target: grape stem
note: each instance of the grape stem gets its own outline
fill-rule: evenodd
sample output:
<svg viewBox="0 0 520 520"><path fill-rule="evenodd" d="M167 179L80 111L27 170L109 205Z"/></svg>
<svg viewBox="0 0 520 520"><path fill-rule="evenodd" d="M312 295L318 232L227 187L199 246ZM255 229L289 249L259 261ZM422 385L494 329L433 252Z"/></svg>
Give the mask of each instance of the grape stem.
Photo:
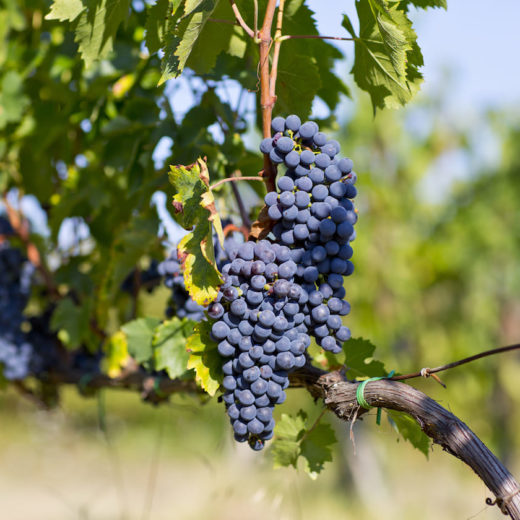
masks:
<svg viewBox="0 0 520 520"><path fill-rule="evenodd" d="M282 40L280 38L282 33L283 17L285 0L280 0L277 16L277 21L275 34L274 41L274 47L272 63L271 67L270 80L270 95L275 102L276 98L276 88L277 72L280 52Z"/></svg>
<svg viewBox="0 0 520 520"><path fill-rule="evenodd" d="M255 33L247 24L241 15L237 5L236 5L234 0L230 0L231 7L234 13L236 19L239 24L243 29L251 38L255 38Z"/></svg>
<svg viewBox="0 0 520 520"><path fill-rule="evenodd" d="M258 0L254 0L254 35L255 43L259 43L258 38Z"/></svg>
<svg viewBox="0 0 520 520"><path fill-rule="evenodd" d="M237 186L235 183L232 183L231 186L234 196L238 206L242 221L244 227L249 230L251 223L248 214Z"/></svg>
<svg viewBox="0 0 520 520"><path fill-rule="evenodd" d="M276 99L271 95L270 82L270 71L269 56L272 43L271 31L276 7L276 0L269 0L266 10L262 27L259 33L259 45L260 59L259 63L260 75L260 102L262 113L263 138L267 138L271 137L271 126L272 112ZM266 185L268 191L275 191L276 168L270 160L268 156L264 154L264 164L263 175Z"/></svg>
<svg viewBox="0 0 520 520"><path fill-rule="evenodd" d="M331 36L313 35L281 35L275 38L275 42L288 40L293 39L322 39L327 40L348 41L356 41L358 38L342 37Z"/></svg>
<svg viewBox="0 0 520 520"><path fill-rule="evenodd" d="M228 182L232 182L244 180L249 181L259 181L263 182L265 180L260 176L233 176L228 178L222 179L210 186L209 189L212 190L216 188L222 184Z"/></svg>
<svg viewBox="0 0 520 520"><path fill-rule="evenodd" d="M214 18L208 18L208 22L217 23L219 23L231 25L241 25L235 20L236 21L226 19Z"/></svg>

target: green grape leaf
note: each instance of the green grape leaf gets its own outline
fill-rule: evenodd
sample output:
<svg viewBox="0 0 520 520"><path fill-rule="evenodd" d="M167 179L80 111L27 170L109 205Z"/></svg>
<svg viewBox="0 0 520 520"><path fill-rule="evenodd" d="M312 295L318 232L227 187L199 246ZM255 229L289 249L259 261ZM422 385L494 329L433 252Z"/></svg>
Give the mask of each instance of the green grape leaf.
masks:
<svg viewBox="0 0 520 520"><path fill-rule="evenodd" d="M416 42L416 35L412 27L412 23L407 17L405 12L399 9L397 2L393 4L385 0L356 1L360 27L359 36L355 33L352 23L345 14L342 24L355 40L355 59L352 71L356 84L370 95L374 109L381 108L396 108L407 103L417 92L423 77L417 67L422 64L422 54Z"/></svg>
<svg viewBox="0 0 520 520"><path fill-rule="evenodd" d="M109 377L113 378L118 377L121 375L122 368L126 366L129 360L128 344L126 335L122 331L118 331L109 337L104 346L105 355L103 359L104 368Z"/></svg>
<svg viewBox="0 0 520 520"><path fill-rule="evenodd" d="M287 52L281 52L279 61L277 87L277 110L281 113L289 114L294 113L298 113L303 119L309 117L312 107L312 101L322 86L318 67L316 64L316 59L311 55L298 55Z"/></svg>
<svg viewBox="0 0 520 520"><path fill-rule="evenodd" d="M388 417L390 423L398 433L406 440L410 442L413 446L424 454L428 459L431 443L430 438L423 432L415 420L406 413L394 410L386 410Z"/></svg>
<svg viewBox="0 0 520 520"><path fill-rule="evenodd" d="M220 382L222 378L222 358L218 352L217 345L210 337L211 323L204 321L196 324L194 328L194 333L186 340L186 349L190 354L187 366L188 369L195 369L196 381L210 396L214 396L220 386Z"/></svg>
<svg viewBox="0 0 520 520"><path fill-rule="evenodd" d="M195 228L181 240L178 246L178 254L183 266L184 276L186 288L193 300L202 305L207 305L216 298L221 278L216 266L213 243L213 227L217 233L219 239L223 244L223 235L221 222L215 207L215 203L213 195L209 188L209 175L206 162L199 158L196 163L189 166L172 166L169 174L171 182L177 192L173 198L173 205L180 218L182 224L186 229Z"/></svg>
<svg viewBox="0 0 520 520"><path fill-rule="evenodd" d="M307 414L301 409L295 417L287 414L282 414L281 419L276 423L275 430L276 437L272 444L271 451L274 458L274 468L291 466L296 467L301 451L300 441L304 434L307 420Z"/></svg>
<svg viewBox="0 0 520 520"><path fill-rule="evenodd" d="M7 124L19 121L22 117L26 109L30 102L28 97L23 92L23 82L22 78L16 71L10 70L3 77L0 84L0 129L5 128Z"/></svg>
<svg viewBox="0 0 520 520"><path fill-rule="evenodd" d="M81 0L54 0L51 6L50 12L45 16L45 19L50 20L68 21L73 22L83 11L86 8L84 4Z"/></svg>
<svg viewBox="0 0 520 520"><path fill-rule="evenodd" d="M301 409L295 416L284 414L277 423L275 429L275 439L272 444L271 451L275 468L292 466L296 468L300 457L302 458L305 471L314 479L322 470L325 462L332 461L332 455L331 446L337 441L332 428L327 424L320 423L321 415L315 424L309 426L307 413Z"/></svg>
<svg viewBox="0 0 520 520"><path fill-rule="evenodd" d="M331 446L337 442L334 431L329 424L319 423L316 427L309 431L303 439L301 443L301 455L304 459L305 463L305 470L313 477L323 470L325 462L331 462L333 459Z"/></svg>
<svg viewBox="0 0 520 520"><path fill-rule="evenodd" d="M88 305L80 306L76 305L71 298L67 297L60 301L54 311L51 320L51 329L57 333L60 340L66 347L71 349L78 348L82 343L85 338L89 336L89 317L90 315Z"/></svg>
<svg viewBox="0 0 520 520"><path fill-rule="evenodd" d="M100 0L95 2L90 3L88 11L82 13L78 21L75 34L75 40L79 46L79 51L88 69L96 60L104 59L112 50L117 30L122 22L125 20L129 13L129 0Z"/></svg>
<svg viewBox="0 0 520 520"><path fill-rule="evenodd" d="M244 37L244 31L239 27L232 24L209 22L206 25L194 44L191 52L186 62L186 66L193 70L198 74L205 74L210 72L214 68L218 56L223 52L227 52L242 59L246 48L246 43ZM232 21L234 18L230 3L226 1L220 1L212 14L212 18Z"/></svg>
<svg viewBox="0 0 520 520"><path fill-rule="evenodd" d="M372 359L376 347L368 340L361 338L351 338L343 344L343 352L345 353L346 363L348 370L348 375L356 377L380 377L388 374L382 362Z"/></svg>
<svg viewBox="0 0 520 520"><path fill-rule="evenodd" d="M179 76L182 72L199 36L204 28L207 21L213 12L219 0L186 0L184 14L179 20L178 14L176 12L170 15L168 20L167 27L164 37L164 57L162 61L162 74L159 84L161 84L168 80Z"/></svg>
<svg viewBox="0 0 520 520"><path fill-rule="evenodd" d="M342 52L335 46L322 39L295 39L282 43L281 50L281 60L289 59L295 55L320 57L312 63L317 67L321 86L317 89L316 93L333 111L339 101L340 94L349 95L349 90L341 78L334 74L334 61L344 57ZM303 2L294 2L286 3L283 27L284 33L298 35L319 35L313 13Z"/></svg>
<svg viewBox="0 0 520 520"><path fill-rule="evenodd" d="M156 4L150 6L147 10L147 18L145 26L145 39L146 45L150 54L154 54L161 48L165 33L168 19L169 10L170 0L157 0Z"/></svg>
<svg viewBox="0 0 520 520"><path fill-rule="evenodd" d="M153 367L153 345L154 333L160 322L159 318L145 317L134 320L123 325L121 329L126 336L129 354L134 358L136 362L148 369Z"/></svg>
<svg viewBox="0 0 520 520"><path fill-rule="evenodd" d="M188 360L190 356L186 349L186 339L193 330L193 321L184 319L183 321L175 317L170 320L164 322L157 327L154 333L153 342L155 365L155 370L166 370L171 380L179 377L186 372Z"/></svg>

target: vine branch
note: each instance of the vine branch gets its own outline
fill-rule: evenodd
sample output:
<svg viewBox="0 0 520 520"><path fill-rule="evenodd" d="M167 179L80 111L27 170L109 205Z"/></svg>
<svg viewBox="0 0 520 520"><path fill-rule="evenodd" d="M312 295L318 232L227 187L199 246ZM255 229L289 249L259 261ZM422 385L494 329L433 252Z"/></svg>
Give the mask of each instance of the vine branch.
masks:
<svg viewBox="0 0 520 520"><path fill-rule="evenodd" d="M411 416L434 442L472 468L495 496L495 500L486 503L497 505L503 513L508 515L514 520L520 520L520 485L509 471L471 430L464 422L423 393L409 385L387 379L371 382L365 386L364 397L371 406L401 411ZM344 375L338 372L326 372L311 366L307 366L291 376L291 382L305 386L315 398L323 399L327 407L341 419L349 422L368 411L359 407L356 394L359 383L347 380Z"/></svg>
<svg viewBox="0 0 520 520"><path fill-rule="evenodd" d="M226 178L225 178L218 181L209 187L210 191L216 188L224 183L229 182L233 182L245 180L246 181L259 181L263 182L265 180L260 176L234 176Z"/></svg>
<svg viewBox="0 0 520 520"><path fill-rule="evenodd" d="M423 393L409 385L387 379L367 383L364 390L364 398L371 406L400 411L411 416L434 442L472 468L495 496L495 500L488 499L488 504L496 504L504 514L508 514L514 520L520 520L520 485L506 468L471 430L464 422ZM111 378L103 374L89 374L81 371L69 370L47 374L41 378L42 382L49 384L75 384L83 391L104 388L120 388L140 391L143 398L152 403L158 403L167 399L169 395L179 392L194 393L203 393L194 381L172 380L163 376L153 376L135 367L134 370L117 378ZM369 411L359 407L356 394L359 383L347 380L344 374L337 372L326 372L311 365L306 366L290 375L291 387L305 387L315 399L322 399L327 408L348 423Z"/></svg>

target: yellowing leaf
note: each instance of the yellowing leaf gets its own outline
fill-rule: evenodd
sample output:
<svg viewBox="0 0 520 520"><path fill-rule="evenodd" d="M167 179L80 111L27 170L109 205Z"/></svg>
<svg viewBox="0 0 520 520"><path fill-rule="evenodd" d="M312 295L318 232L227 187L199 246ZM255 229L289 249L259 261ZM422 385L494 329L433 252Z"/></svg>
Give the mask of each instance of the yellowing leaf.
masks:
<svg viewBox="0 0 520 520"><path fill-rule="evenodd" d="M201 322L195 325L194 333L187 339L186 348L190 355L187 366L188 369L194 369L196 374L196 381L210 396L214 396L220 386L222 359L218 352L216 343L210 337L211 324L208 322Z"/></svg>
<svg viewBox="0 0 520 520"><path fill-rule="evenodd" d="M213 226L223 244L223 235L221 222L215 207L215 202L209 187L209 173L205 161L199 158L195 163L189 166L171 166L170 180L176 191L173 200L174 209L180 214L182 225L187 229L194 227L193 231L185 236L178 245L178 254L183 266L186 289L195 302L201 305L207 305L215 299L218 293L218 287L222 281L215 262L213 242Z"/></svg>
<svg viewBox="0 0 520 520"><path fill-rule="evenodd" d="M128 345L126 335L121 330L111 335L105 344L104 349L106 354L104 360L106 372L110 378L115 378L121 376L121 369L125 367L130 359L128 351Z"/></svg>
<svg viewBox="0 0 520 520"><path fill-rule="evenodd" d="M209 220L212 224L217 234L220 243L223 248L224 246L224 235L220 218L216 210L215 204L215 200L213 194L210 190L202 195L201 205L210 212L210 216Z"/></svg>
<svg viewBox="0 0 520 520"><path fill-rule="evenodd" d="M120 99L131 89L135 82L136 77L135 74L126 74L117 80L114 84L112 88L113 94L116 99Z"/></svg>

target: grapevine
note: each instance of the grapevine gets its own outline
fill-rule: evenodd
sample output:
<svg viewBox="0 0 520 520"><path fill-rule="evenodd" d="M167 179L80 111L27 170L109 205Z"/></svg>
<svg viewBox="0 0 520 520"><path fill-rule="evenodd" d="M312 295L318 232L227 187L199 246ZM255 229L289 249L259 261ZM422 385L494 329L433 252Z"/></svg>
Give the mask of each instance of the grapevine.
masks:
<svg viewBox="0 0 520 520"><path fill-rule="evenodd" d="M364 273L358 273L350 286L358 216L357 179L352 159L341 153L342 132L325 134L335 127L340 103L356 85L356 101L368 95L374 114L407 104L420 89L423 58L411 16L413 10L447 6L445 0L420 1L356 0L347 15L342 7L339 34L320 35L318 9L307 2L271 0L264 2L105 2L107 6L69 0L36 1L0 7L3 22L0 80L0 278L0 383L45 409L59 404L62 385L75 385L83 397L105 389L122 388L136 391L144 403L163 404L176 392L190 393L204 401L218 400L222 419L230 422L228 438L258 451L268 447L275 465L301 467L314 477L332 457L336 435L325 411L354 422L372 406L385 408L397 433L427 455L430 446L428 436L474 468L497 498L495 503L520 520L520 486L461 422L397 379L433 376L437 372L496 353L517 350L519 345L499 348L431 369L391 377L382 362L375 360L372 340L357 337L364 328L367 336L406 339L422 335L421 322L390 328L399 296L386 278L382 293L371 289L361 274L384 279L380 262L372 260L370 245L384 251L376 220L394 226L379 190L384 185L391 207L421 212L421 205L394 203L428 163L433 164L448 148L435 129L426 131L421 154L409 154L411 167L404 167L391 138L360 108L352 111L348 143L368 185L382 168L370 155L395 156L395 172L362 191L373 218L363 220L371 236L363 257ZM453 207L430 230L444 262L437 271L429 253L421 256L427 281L417 287L437 286L436 275L443 277L448 287L466 267L460 259L442 255L441 239L451 240L446 228L472 204L478 193L493 194L502 183L479 184L476 175L464 199L450 198ZM496 276L508 275L496 297L504 308L516 301L514 271L501 256ZM487 221L516 233L515 219L497 224L486 215L472 231L472 244L500 243L505 252L510 245L489 230L485 242L479 234ZM293 411L290 388L305 388L312 398L299 411ZM428 328L424 337L457 338L449 324L432 337ZM98 396L99 425L107 434L104 401ZM493 334L493 322L485 332L467 336L467 345ZM477 316L450 298L450 312ZM352 65L350 76L337 72L347 62ZM436 213L416 215L421 224ZM393 309L380 317L380 306ZM452 140L458 148L469 139ZM357 322L350 319L351 301ZM506 208L509 193L500 198Z"/></svg>

